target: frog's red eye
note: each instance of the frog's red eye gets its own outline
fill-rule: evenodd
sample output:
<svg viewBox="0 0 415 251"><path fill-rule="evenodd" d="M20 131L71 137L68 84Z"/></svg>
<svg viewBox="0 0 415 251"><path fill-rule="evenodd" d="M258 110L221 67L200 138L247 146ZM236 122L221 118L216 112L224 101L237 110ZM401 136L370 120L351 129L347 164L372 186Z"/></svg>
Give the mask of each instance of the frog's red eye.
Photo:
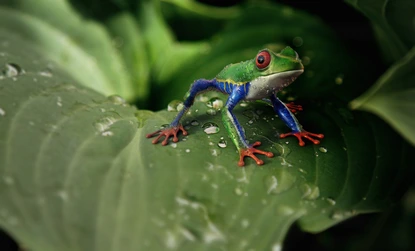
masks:
<svg viewBox="0 0 415 251"><path fill-rule="evenodd" d="M268 51L264 50L264 51L259 52L256 58L256 65L259 69L263 69L267 67L269 65L271 58L270 53Z"/></svg>

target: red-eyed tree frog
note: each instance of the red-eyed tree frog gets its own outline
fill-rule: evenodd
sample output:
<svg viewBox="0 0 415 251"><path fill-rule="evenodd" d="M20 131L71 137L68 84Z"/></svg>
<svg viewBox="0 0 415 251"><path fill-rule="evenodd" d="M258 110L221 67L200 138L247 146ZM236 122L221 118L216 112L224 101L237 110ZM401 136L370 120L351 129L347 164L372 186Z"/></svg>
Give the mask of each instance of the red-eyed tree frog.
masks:
<svg viewBox="0 0 415 251"><path fill-rule="evenodd" d="M298 110L302 110L301 106L291 104L284 104L277 96L277 92L292 83L299 75L303 73L304 68L298 55L292 48L287 47L279 53L275 53L268 49L264 49L259 52L254 59L249 60L234 64L227 65L216 77L210 80L204 79L195 80L186 94L183 108L177 115L168 127L156 131L147 135L147 139L158 135L151 143L155 144L164 136L163 145L167 145L170 137L173 137L173 143L178 141L177 133L181 130L184 136L188 134L179 121L192 105L196 96L201 93L210 90L215 90L229 95L225 106L221 111L223 123L229 135L239 152L240 156L238 166L244 166L244 157L251 157L258 165L262 165L264 162L256 157L255 154L262 154L272 158L274 153L261 150L254 148L262 143L258 141L252 144L247 143L244 131L237 119L232 111L239 101L268 100L272 105L274 110L277 114L292 131L288 133L280 134L280 139L292 135L298 139L300 147L305 145L303 138L307 139L316 145L321 142L315 138L323 139L324 135L311 133L304 130L297 120L292 112Z"/></svg>

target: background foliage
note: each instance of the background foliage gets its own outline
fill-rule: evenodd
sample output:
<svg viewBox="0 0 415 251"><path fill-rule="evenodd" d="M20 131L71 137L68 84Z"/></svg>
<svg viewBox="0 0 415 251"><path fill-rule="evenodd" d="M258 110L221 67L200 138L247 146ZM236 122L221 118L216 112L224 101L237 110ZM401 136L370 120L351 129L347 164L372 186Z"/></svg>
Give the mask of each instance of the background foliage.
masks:
<svg viewBox="0 0 415 251"><path fill-rule="evenodd" d="M387 1L351 0L325 6L339 11L332 17L316 3L274 1L222 3L229 6L216 6L190 0L142 1L113 0L105 1L1 0L0 8L0 227L27 250L193 250L197 249L250 250L288 250L298 248L299 240L317 250L376 250L380 247L405 250L413 248L415 197L412 189L415 171L411 162L415 141L413 110L414 106L414 25L409 25L415 16L415 5L405 0ZM263 46L277 51L288 45L298 51L306 68L305 73L280 95L282 99L302 104L305 110L297 116L306 129L326 134L321 146L299 147L294 139L279 140L278 134L288 130L264 104L243 104L235 110L251 141L261 140L263 148L277 155L260 168L249 160L245 168L236 167L237 155L226 134L212 101L226 100L222 94L201 95L184 122L190 133L182 142L165 147L151 144L144 135L170 122L179 101L195 79L214 77L226 64L252 58ZM1 240L1 244L13 250L13 245ZM344 11L348 17L337 14Z"/></svg>

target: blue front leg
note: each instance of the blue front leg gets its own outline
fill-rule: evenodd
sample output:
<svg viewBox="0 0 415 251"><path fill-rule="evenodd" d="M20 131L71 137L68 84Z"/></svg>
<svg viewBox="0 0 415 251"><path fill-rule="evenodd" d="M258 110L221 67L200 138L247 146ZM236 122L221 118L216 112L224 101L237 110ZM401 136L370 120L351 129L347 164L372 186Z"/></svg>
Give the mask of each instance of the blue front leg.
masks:
<svg viewBox="0 0 415 251"><path fill-rule="evenodd" d="M189 91L186 94L183 108L176 116L167 128L161 129L154 132L146 135L147 138L150 138L156 135L158 136L151 143L155 144L164 136L164 140L162 141L162 145L167 145L168 141L171 136L173 137L173 143L178 141L177 133L182 130L183 135L187 135L187 132L180 123L181 118L182 118L193 104L196 96L200 93L207 90L211 89L216 88L216 81L214 78L213 80L199 79L194 82L191 86Z"/></svg>
<svg viewBox="0 0 415 251"><path fill-rule="evenodd" d="M291 135L297 138L300 146L304 146L305 144L301 137L303 137L309 140L315 144L319 144L321 142L311 137L323 138L325 136L322 134L316 134L305 131L299 123L294 115L290 111L285 104L276 97L276 93L270 97L270 99L273 105L274 110L278 115L284 122L292 131L290 133L280 134L280 138L284 138Z"/></svg>

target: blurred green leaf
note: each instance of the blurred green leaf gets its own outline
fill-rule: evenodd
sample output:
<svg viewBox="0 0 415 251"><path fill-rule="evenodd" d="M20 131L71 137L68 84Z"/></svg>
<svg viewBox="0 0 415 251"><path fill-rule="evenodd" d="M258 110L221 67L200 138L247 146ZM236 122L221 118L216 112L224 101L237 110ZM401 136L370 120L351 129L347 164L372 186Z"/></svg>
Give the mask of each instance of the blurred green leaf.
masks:
<svg viewBox="0 0 415 251"><path fill-rule="evenodd" d="M402 58L415 44L415 32L413 22L415 15L415 1L399 0L392 1L386 0L347 0L345 1L363 13L371 22L380 47L387 62L392 63Z"/></svg>
<svg viewBox="0 0 415 251"><path fill-rule="evenodd" d="M150 87L149 88L150 66L148 63L149 59L144 37L142 34L142 29L138 24L132 14L125 12L113 16L106 21L106 24L114 40L115 47L120 51L128 71L131 76L131 83L134 90L134 98L142 102L148 98Z"/></svg>
<svg viewBox="0 0 415 251"><path fill-rule="evenodd" d="M181 43L177 42L173 33L165 22L160 9L160 3L157 1L149 1L142 4L138 14L140 23L143 28L143 34L145 38L150 58L149 62L156 82L169 82L173 74L178 72L181 70L184 63L192 60L198 55L200 51L207 51L208 46L205 42Z"/></svg>
<svg viewBox="0 0 415 251"><path fill-rule="evenodd" d="M89 20L84 19L78 15L66 1L59 1L41 0L37 1L13 0L1 1L0 8L0 22L3 28L18 34L23 38L42 51L44 56L54 62L60 65L78 81L83 85L106 95L118 94L128 99L133 98L135 94L133 84L121 57L112 44L112 39L102 24Z"/></svg>
<svg viewBox="0 0 415 251"><path fill-rule="evenodd" d="M230 250L252 249L265 250L280 248L288 228L298 219L302 229L313 232L321 231L354 215L381 210L399 198L413 180L415 171L410 161L414 151L384 123L369 113L352 112L337 103L303 104L305 111L299 114L298 118L307 130L326 134L321 145L300 147L295 138L279 139L278 134L288 130L268 106L252 103L237 107L235 111L251 142L261 140L263 144L260 148L274 152L275 158L265 160L265 166L256 166L252 160L247 160L247 166L241 169L237 165L238 155L222 125L220 116L207 115L209 96L201 96L183 122L188 127L189 135L180 142L166 146L154 145L144 136L170 122L177 113L165 111L155 113L136 109L128 105L118 96L105 97L91 90L82 87L56 67L56 74L43 74L38 71L47 63L26 42L0 31L0 40L9 42L0 44L0 64L3 68L0 83L0 150L0 191L0 226L31 250L71 250L167 250L225 249ZM205 123L215 123L219 129L217 133L207 134L204 130ZM217 146L221 140L227 141L227 147Z"/></svg>
<svg viewBox="0 0 415 251"><path fill-rule="evenodd" d="M217 7L205 4L201 4L200 2L193 0L161 0L161 2L169 4L175 5L187 11L201 16L205 16L209 18L220 19L231 19L237 17L241 15L241 11L239 6L223 7Z"/></svg>
<svg viewBox="0 0 415 251"><path fill-rule="evenodd" d="M350 104L353 109L357 109L369 111L379 116L389 123L405 138L413 145L415 145L415 119L414 115L415 107L415 71L415 46L405 57L398 61L380 77L376 84L365 93L351 102Z"/></svg>

